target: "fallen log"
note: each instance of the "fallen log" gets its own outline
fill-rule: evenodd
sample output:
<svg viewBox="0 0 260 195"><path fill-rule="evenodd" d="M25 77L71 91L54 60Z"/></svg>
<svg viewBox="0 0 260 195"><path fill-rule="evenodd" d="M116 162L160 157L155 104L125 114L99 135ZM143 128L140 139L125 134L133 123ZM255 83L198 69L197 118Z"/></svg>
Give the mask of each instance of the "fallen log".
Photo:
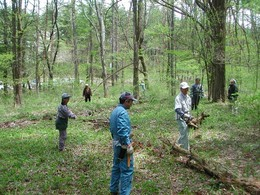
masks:
<svg viewBox="0 0 260 195"><path fill-rule="evenodd" d="M239 178L235 175L234 174L229 172L227 169L213 161L208 162L205 160L201 158L196 154L190 151L180 148L176 143L172 144L167 138L160 138L161 141L165 144L172 147L172 150L179 153L183 155L185 155L185 157L177 161L181 163L182 163L191 168L193 168L201 172L203 172L212 177L229 186L233 186L242 187L246 191L253 195L259 195L260 193L260 181L259 181L255 179Z"/></svg>

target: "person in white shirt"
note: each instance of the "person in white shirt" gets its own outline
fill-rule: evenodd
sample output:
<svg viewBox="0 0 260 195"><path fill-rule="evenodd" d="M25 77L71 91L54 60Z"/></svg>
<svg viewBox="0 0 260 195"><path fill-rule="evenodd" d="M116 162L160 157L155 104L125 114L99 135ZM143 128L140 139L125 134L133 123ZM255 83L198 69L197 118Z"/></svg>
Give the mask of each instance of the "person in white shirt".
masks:
<svg viewBox="0 0 260 195"><path fill-rule="evenodd" d="M191 113L190 115L191 105L191 99L189 95L188 94L189 86L187 82L182 82L180 85L180 93L176 96L175 101L175 107L174 109L176 113L176 119L178 123L179 131L179 137L177 143L180 144L180 147L187 150L190 150L189 142L188 138L189 132L188 126L186 123L187 120L191 120L192 118Z"/></svg>

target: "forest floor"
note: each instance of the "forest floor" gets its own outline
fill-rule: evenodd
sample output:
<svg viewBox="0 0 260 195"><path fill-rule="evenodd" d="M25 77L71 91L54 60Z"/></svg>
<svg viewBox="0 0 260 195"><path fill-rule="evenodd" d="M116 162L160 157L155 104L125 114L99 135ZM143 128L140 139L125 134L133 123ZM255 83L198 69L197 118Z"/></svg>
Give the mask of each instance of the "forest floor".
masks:
<svg viewBox="0 0 260 195"><path fill-rule="evenodd" d="M66 149L63 153L58 151L58 131L54 129L55 111L51 110L43 110L39 112L28 112L17 115L10 113L6 114L10 117L0 123L1 138L0 157L0 171L1 175L0 186L0 194L108 194L112 159L111 138L108 119L116 103L111 101L103 103L100 99L95 102L87 103L80 101L69 105L77 116L77 120L69 120L68 137L66 144ZM229 183L209 175L203 171L192 168L182 161L185 155L173 151L172 146L165 144L162 140L168 139L173 144L178 137L178 129L173 110L173 102L169 100L155 100L146 98L140 101L129 110L134 135L135 149L135 166L132 194L152 194L253 194L244 186ZM194 117L201 112L205 112L210 115L197 130L190 129L190 139L191 151L210 164L214 164L217 172L228 173L238 179L244 179L259 186L260 176L260 145L259 117L249 115L251 109L240 105L238 114L232 114L228 104L219 103L212 104L203 99L198 110L193 112Z"/></svg>

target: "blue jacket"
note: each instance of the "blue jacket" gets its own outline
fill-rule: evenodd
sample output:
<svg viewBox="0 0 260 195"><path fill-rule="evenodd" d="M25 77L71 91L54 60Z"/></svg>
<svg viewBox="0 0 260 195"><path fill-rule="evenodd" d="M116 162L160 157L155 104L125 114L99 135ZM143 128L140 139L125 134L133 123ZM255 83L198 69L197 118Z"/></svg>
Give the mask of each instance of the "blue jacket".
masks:
<svg viewBox="0 0 260 195"><path fill-rule="evenodd" d="M119 104L113 111L111 114L110 119L110 131L112 135L113 139L119 141L121 145L129 145L131 142L130 137L131 129L131 125L128 113L127 111L122 104Z"/></svg>
<svg viewBox="0 0 260 195"><path fill-rule="evenodd" d="M201 84L193 84L190 90L190 95L193 99L193 97L197 97L198 96L203 98L204 96L204 92L203 88Z"/></svg>

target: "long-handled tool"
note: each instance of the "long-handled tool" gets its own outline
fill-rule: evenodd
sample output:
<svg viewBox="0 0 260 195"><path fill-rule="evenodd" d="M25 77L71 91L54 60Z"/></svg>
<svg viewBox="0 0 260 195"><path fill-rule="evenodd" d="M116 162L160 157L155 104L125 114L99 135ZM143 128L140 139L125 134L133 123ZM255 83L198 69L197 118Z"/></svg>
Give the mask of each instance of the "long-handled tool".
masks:
<svg viewBox="0 0 260 195"><path fill-rule="evenodd" d="M127 163L128 169L130 167L131 155L132 154L127 154Z"/></svg>

